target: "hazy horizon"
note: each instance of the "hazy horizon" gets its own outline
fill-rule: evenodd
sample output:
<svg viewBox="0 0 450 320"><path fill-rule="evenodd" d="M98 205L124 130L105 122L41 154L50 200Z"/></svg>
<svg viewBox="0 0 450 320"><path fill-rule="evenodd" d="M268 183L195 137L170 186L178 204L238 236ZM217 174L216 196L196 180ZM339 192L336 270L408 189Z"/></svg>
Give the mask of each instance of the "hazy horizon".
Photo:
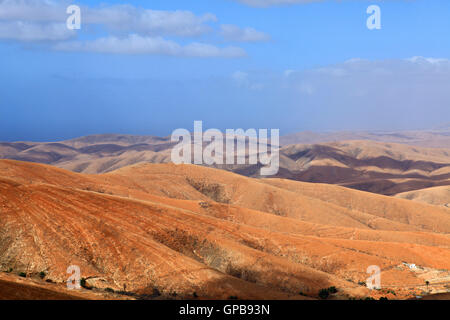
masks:
<svg viewBox="0 0 450 320"><path fill-rule="evenodd" d="M450 44L446 39L445 31L450 29L450 21L446 15L450 8L448 1L377 2L381 9L381 30L369 30L366 25L368 1L362 1L300 1L292 5L281 5L287 1L198 1L191 3L184 1L154 1L150 3L85 0L76 2L81 8L81 30L68 30L66 25L68 1L51 2L40 0L0 0L0 141L53 141L100 133L167 136L177 128L191 129L194 120L202 120L207 128L279 128L282 135L302 131L397 131L436 128L450 120Z"/></svg>

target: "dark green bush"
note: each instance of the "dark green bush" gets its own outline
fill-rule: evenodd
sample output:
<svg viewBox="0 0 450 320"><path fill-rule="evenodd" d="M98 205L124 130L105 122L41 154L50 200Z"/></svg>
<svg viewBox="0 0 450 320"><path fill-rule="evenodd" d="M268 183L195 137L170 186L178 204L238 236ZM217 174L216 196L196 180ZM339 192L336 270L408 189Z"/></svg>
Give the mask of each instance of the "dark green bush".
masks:
<svg viewBox="0 0 450 320"><path fill-rule="evenodd" d="M331 294L334 294L338 292L337 288L334 286L332 286L328 288L328 292Z"/></svg>
<svg viewBox="0 0 450 320"><path fill-rule="evenodd" d="M85 278L81 278L80 281L80 286L86 289L91 290L92 288L88 286Z"/></svg>
<svg viewBox="0 0 450 320"><path fill-rule="evenodd" d="M388 290L387 293L393 293L391 294L396 295L395 291L393 290Z"/></svg>
<svg viewBox="0 0 450 320"><path fill-rule="evenodd" d="M322 299L326 299L328 298L330 294L334 294L338 292L337 288L335 286L331 286L331 287L325 289L321 289L319 292L319 297ZM301 291L300 293L302 295L303 295Z"/></svg>
<svg viewBox="0 0 450 320"><path fill-rule="evenodd" d="M322 299L327 299L329 297L329 293L328 289L321 289L320 291L319 289L319 293L318 296Z"/></svg>

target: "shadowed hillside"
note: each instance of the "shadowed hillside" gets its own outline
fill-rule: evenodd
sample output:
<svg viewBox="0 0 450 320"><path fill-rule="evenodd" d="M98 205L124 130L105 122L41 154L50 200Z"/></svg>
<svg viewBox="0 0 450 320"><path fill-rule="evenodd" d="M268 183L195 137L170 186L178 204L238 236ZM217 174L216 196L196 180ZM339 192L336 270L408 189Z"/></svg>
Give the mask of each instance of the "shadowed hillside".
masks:
<svg viewBox="0 0 450 320"><path fill-rule="evenodd" d="M336 184L359 190L388 195L438 186L450 185L450 149L436 148L426 148L408 145L361 140L312 144L299 144L282 147L280 151L280 168L277 177L300 181ZM11 159L49 164L80 173L104 173L141 162L152 163L171 163L171 151L174 144L169 139L149 136L97 135L54 143L0 143L0 158ZM247 176L259 177L261 165L217 165L216 167Z"/></svg>

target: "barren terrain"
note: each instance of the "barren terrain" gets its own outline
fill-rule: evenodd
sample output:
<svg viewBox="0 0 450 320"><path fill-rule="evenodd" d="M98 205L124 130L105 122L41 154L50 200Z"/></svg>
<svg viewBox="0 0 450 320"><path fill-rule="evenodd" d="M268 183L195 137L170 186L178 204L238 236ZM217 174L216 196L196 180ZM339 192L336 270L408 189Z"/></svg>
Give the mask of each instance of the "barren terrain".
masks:
<svg viewBox="0 0 450 320"><path fill-rule="evenodd" d="M392 195L427 188L450 185L450 150L446 141L450 136L443 133L416 133L409 138L395 139L405 143L405 139L411 143L424 144L436 147L432 148L389 142L362 140L354 140L335 142L323 142L312 144L295 144L282 146L280 150L280 167L277 177L299 181L334 184L369 192L387 195ZM174 144L166 137L111 135L96 135L58 142L44 143L26 142L0 143L0 158L49 164L76 172L93 174L110 172L137 163L171 163L171 151ZM260 177L260 164L248 165L220 165L215 167L251 177ZM365 139L372 136L389 141L390 134L383 135L348 133L335 136ZM420 143L420 137L434 138L433 142ZM282 141L295 141L284 137ZM395 138L401 134L394 134ZM402 134L408 136L407 132Z"/></svg>
<svg viewBox="0 0 450 320"><path fill-rule="evenodd" d="M217 169L191 165L157 164L137 164L104 174L94 175L80 174L46 165L9 160L0 160L0 269L15 274L22 272L31 278L44 271L45 278L57 284L64 284L68 276L65 271L69 265L79 265L88 286L101 290L109 289L150 297L156 292L165 297L211 299L305 299L316 298L320 289L334 286L339 290L332 298L343 299L387 296L391 299L409 298L424 292L445 292L449 286L450 246L450 208L368 193L332 185L307 183L281 179L254 179ZM382 270L382 291L370 291L363 285L367 277L366 268L377 264ZM417 269L410 269L409 264L417 265Z"/></svg>

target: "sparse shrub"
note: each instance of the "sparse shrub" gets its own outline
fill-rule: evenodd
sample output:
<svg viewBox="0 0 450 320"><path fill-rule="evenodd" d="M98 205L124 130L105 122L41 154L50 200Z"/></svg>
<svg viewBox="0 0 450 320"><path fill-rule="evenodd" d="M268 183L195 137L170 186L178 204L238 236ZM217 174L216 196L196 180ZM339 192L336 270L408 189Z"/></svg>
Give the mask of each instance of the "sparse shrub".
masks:
<svg viewBox="0 0 450 320"><path fill-rule="evenodd" d="M318 296L322 299L327 299L329 297L329 293L328 289L320 289L319 292Z"/></svg>
<svg viewBox="0 0 450 320"><path fill-rule="evenodd" d="M331 259L322 258L322 259L315 261L311 262L311 267L315 268L327 273L336 273L337 271L343 267L343 266L342 262L337 261L333 259L329 260Z"/></svg>
<svg viewBox="0 0 450 320"><path fill-rule="evenodd" d="M7 271L7 273L11 273L13 270L13 268L9 268Z"/></svg>
<svg viewBox="0 0 450 320"><path fill-rule="evenodd" d="M161 294L159 290L157 288L153 288L153 292L151 296L151 298L155 298L161 296Z"/></svg>
<svg viewBox="0 0 450 320"><path fill-rule="evenodd" d="M47 274L43 271L42 270L39 274L39 277L42 279L44 279L46 275Z"/></svg>
<svg viewBox="0 0 450 320"><path fill-rule="evenodd" d="M386 297L380 297L379 300L390 300Z"/></svg>
<svg viewBox="0 0 450 320"><path fill-rule="evenodd" d="M87 285L87 282L85 278L81 278L80 281L80 286L86 289L90 290L92 289L91 287Z"/></svg>
<svg viewBox="0 0 450 320"><path fill-rule="evenodd" d="M194 298L198 298L198 296L196 292L193 292L193 296Z"/></svg>
<svg viewBox="0 0 450 320"><path fill-rule="evenodd" d="M117 294L128 296L136 296L136 294L132 292L129 292L121 290L122 291L116 291L116 295Z"/></svg>
<svg viewBox="0 0 450 320"><path fill-rule="evenodd" d="M358 281L358 285L365 286L366 286L366 282L364 281Z"/></svg>
<svg viewBox="0 0 450 320"><path fill-rule="evenodd" d="M328 288L328 292L331 294L334 294L338 292L337 288L334 286L332 286Z"/></svg>
<svg viewBox="0 0 450 320"><path fill-rule="evenodd" d="M114 289L108 287L108 288L105 289L106 292L113 293L115 292Z"/></svg>
<svg viewBox="0 0 450 320"><path fill-rule="evenodd" d="M44 280L48 283L52 283L54 282L50 279L49 279Z"/></svg>
<svg viewBox="0 0 450 320"><path fill-rule="evenodd" d="M186 181L194 188L201 193L213 200L220 203L229 203L230 200L227 195L224 186L219 184L210 184L203 181L196 181L192 179L186 177Z"/></svg>
<svg viewBox="0 0 450 320"><path fill-rule="evenodd" d="M395 291L393 290L388 290L387 293L393 293L391 294L396 295Z"/></svg>
<svg viewBox="0 0 450 320"><path fill-rule="evenodd" d="M376 300L374 298L370 297L366 297L365 300Z"/></svg>
<svg viewBox="0 0 450 320"><path fill-rule="evenodd" d="M226 267L226 273L234 277L242 279L246 281L255 283L257 280L257 273L251 270L243 268L238 267L233 265L229 262L227 266Z"/></svg>
<svg viewBox="0 0 450 320"><path fill-rule="evenodd" d="M335 286L331 286L331 287L325 289L321 289L319 292L319 297L323 299L327 299L328 298L330 294L334 294L338 292L337 288Z"/></svg>
<svg viewBox="0 0 450 320"><path fill-rule="evenodd" d="M19 275L20 277L24 277L25 278L27 276L26 273L22 272L20 272Z"/></svg>
<svg viewBox="0 0 450 320"><path fill-rule="evenodd" d="M199 203L199 204L202 208L206 208L205 209L210 207L210 204L207 202L202 201L202 202Z"/></svg>

